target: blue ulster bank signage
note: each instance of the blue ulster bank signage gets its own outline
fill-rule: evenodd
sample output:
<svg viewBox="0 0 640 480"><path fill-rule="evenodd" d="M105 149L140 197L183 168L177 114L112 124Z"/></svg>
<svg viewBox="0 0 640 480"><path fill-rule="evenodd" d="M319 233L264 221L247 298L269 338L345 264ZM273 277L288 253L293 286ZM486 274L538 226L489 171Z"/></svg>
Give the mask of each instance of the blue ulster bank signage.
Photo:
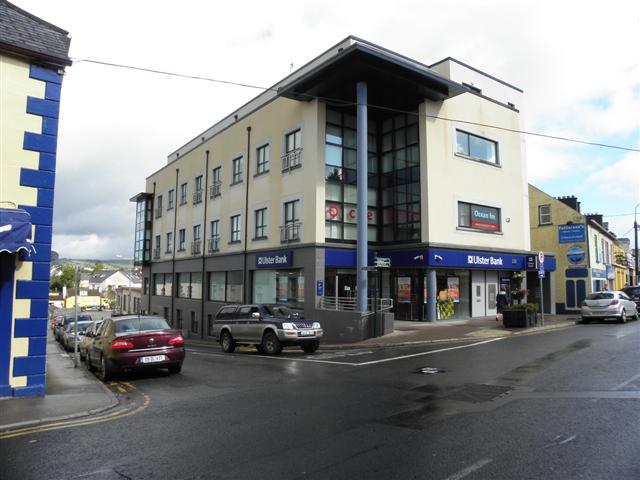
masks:
<svg viewBox="0 0 640 480"><path fill-rule="evenodd" d="M472 251L457 251L431 248L429 251L429 266L456 267L504 270L522 270L526 268L525 255L515 255L499 253L491 253Z"/></svg>
<svg viewBox="0 0 640 480"><path fill-rule="evenodd" d="M293 265L293 251L281 251L277 252L274 252L256 255L256 268L261 269L291 268Z"/></svg>

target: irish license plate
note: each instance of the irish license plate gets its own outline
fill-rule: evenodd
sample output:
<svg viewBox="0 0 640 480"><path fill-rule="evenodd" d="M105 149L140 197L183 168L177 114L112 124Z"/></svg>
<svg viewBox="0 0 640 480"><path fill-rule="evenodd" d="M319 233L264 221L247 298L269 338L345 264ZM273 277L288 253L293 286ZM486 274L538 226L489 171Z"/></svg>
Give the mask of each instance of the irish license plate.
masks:
<svg viewBox="0 0 640 480"><path fill-rule="evenodd" d="M142 357L139 359L140 363L151 363L160 362L166 360L166 356L164 355L158 355L154 356L150 356Z"/></svg>
<svg viewBox="0 0 640 480"><path fill-rule="evenodd" d="M315 335L315 331L313 330L309 331L300 331L298 332L299 336L313 336Z"/></svg>

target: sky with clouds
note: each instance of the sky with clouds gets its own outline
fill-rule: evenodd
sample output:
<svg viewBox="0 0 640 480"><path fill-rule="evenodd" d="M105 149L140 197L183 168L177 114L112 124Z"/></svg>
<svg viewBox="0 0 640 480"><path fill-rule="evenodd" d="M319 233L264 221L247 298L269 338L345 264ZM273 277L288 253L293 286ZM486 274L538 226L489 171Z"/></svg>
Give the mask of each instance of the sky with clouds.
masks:
<svg viewBox="0 0 640 480"><path fill-rule="evenodd" d="M70 32L72 38L70 56L77 62L67 70L62 97L54 219L54 249L67 258L130 258L133 252L134 204L127 199L144 189L144 178L165 164L167 155L260 92L252 89L101 66L76 60L90 59L233 81L268 87L307 62L351 33L429 65L449 55L525 90L525 102L521 112L523 130L639 149L640 141L640 2L636 0L584 1L513 0L385 1L262 1L224 2L147 0L96 2L76 0L12 0L16 5ZM553 196L578 195L583 212L602 212L617 236L632 236L634 206L640 201L640 153L527 137L527 159L530 182Z"/></svg>

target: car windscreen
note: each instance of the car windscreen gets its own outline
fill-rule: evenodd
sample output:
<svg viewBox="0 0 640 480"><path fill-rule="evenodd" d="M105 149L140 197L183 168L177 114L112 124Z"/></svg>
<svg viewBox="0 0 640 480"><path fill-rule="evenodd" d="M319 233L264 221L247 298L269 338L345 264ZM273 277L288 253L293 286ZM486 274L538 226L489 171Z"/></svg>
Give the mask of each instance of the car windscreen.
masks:
<svg viewBox="0 0 640 480"><path fill-rule="evenodd" d="M277 305L265 305L265 308L270 315L275 316L288 318L295 313L289 308L285 306Z"/></svg>
<svg viewBox="0 0 640 480"><path fill-rule="evenodd" d="M592 293L587 296L587 300L601 300L612 299L614 298L614 294L609 292L598 292L596 293Z"/></svg>
<svg viewBox="0 0 640 480"><path fill-rule="evenodd" d="M166 330L171 328L163 318L149 318L139 317L141 318L136 318L117 320L115 322L116 333L131 333L139 331Z"/></svg>
<svg viewBox="0 0 640 480"><path fill-rule="evenodd" d="M89 322L87 323L78 323L78 331L79 333L84 332L88 329L87 328L92 324ZM71 331L74 331L74 323L71 323L69 327L70 332Z"/></svg>

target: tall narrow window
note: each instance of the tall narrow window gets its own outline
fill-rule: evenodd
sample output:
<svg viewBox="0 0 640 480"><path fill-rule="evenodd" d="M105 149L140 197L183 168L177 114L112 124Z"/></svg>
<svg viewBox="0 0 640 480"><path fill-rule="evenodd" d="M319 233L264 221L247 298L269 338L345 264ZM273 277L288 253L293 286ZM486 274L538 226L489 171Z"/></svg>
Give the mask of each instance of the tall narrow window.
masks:
<svg viewBox="0 0 640 480"><path fill-rule="evenodd" d="M284 224L281 228L281 241L285 242L290 241L296 241L300 239L300 226L301 224L299 220L299 200L295 200L284 203L283 207L284 219Z"/></svg>
<svg viewBox="0 0 640 480"><path fill-rule="evenodd" d="M186 248L186 229L180 229L179 232L179 242L178 251L184 251Z"/></svg>
<svg viewBox="0 0 640 480"><path fill-rule="evenodd" d="M153 255L154 259L158 259L160 257L161 243L161 236L156 234L155 238L155 242Z"/></svg>
<svg viewBox="0 0 640 480"><path fill-rule="evenodd" d="M233 215L230 220L230 242L233 243L240 242L241 229L240 220L240 215Z"/></svg>
<svg viewBox="0 0 640 480"><path fill-rule="evenodd" d="M180 185L180 205L183 205L187 203L187 184L186 182Z"/></svg>
<svg viewBox="0 0 640 480"><path fill-rule="evenodd" d="M269 171L269 158L270 148L269 144L261 146L257 149L256 154L256 174L260 174L265 173Z"/></svg>
<svg viewBox="0 0 640 480"><path fill-rule="evenodd" d="M173 249L173 241L172 232L168 232L166 235L166 248L165 253L169 254L172 253Z"/></svg>
<svg viewBox="0 0 640 480"><path fill-rule="evenodd" d="M549 205L540 205L539 208L539 224L542 225L547 225L552 223L551 218L551 206Z"/></svg>
<svg viewBox="0 0 640 480"><path fill-rule="evenodd" d="M170 210L174 208L175 194L174 190L172 189L168 191L168 195L167 210Z"/></svg>
<svg viewBox="0 0 640 480"><path fill-rule="evenodd" d="M155 218L160 218L162 217L163 205L163 196L159 194L156 198L156 207Z"/></svg>
<svg viewBox="0 0 640 480"><path fill-rule="evenodd" d="M219 166L212 170L212 184L210 188L210 198L213 198L217 196L221 195L222 176L221 172L223 167Z"/></svg>
<svg viewBox="0 0 640 480"><path fill-rule="evenodd" d="M200 175L195 178L194 190L193 199L193 203L196 204L202 202L202 191L203 177L204 176Z"/></svg>
<svg viewBox="0 0 640 480"><path fill-rule="evenodd" d="M200 239L201 226L196 224L193 228L192 254L197 255L201 253L201 237Z"/></svg>
<svg viewBox="0 0 640 480"><path fill-rule="evenodd" d="M263 208L255 210L255 226L254 239L263 239L267 237L266 213L267 209L266 208Z"/></svg>
<svg viewBox="0 0 640 480"><path fill-rule="evenodd" d="M239 157L232 160L232 185L235 184L240 183L242 180L242 157Z"/></svg>
<svg viewBox="0 0 640 480"><path fill-rule="evenodd" d="M208 249L210 253L218 251L219 249L220 234L219 229L219 220L214 220L210 222L211 229L210 227L211 235L209 242L209 247Z"/></svg>

